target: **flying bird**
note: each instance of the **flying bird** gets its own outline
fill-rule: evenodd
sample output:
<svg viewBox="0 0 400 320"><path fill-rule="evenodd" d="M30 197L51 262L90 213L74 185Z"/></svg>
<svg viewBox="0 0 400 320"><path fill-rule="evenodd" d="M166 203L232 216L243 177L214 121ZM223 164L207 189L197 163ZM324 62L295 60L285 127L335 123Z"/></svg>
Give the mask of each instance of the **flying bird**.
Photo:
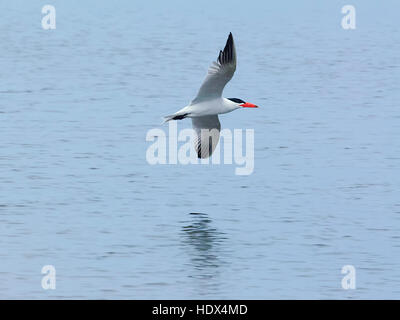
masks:
<svg viewBox="0 0 400 320"><path fill-rule="evenodd" d="M247 108L257 108L256 105L237 98L226 98L222 97L222 93L225 86L233 76L236 69L236 52L232 33L230 33L223 51L220 51L217 60L212 63L204 80L195 98L191 101L189 105L171 115L164 117L164 122L172 120L181 120L185 118L192 118L192 126L196 133L195 148L198 158L207 158L211 155L219 141L220 131L221 126L219 120L218 115L230 112L242 107Z"/></svg>

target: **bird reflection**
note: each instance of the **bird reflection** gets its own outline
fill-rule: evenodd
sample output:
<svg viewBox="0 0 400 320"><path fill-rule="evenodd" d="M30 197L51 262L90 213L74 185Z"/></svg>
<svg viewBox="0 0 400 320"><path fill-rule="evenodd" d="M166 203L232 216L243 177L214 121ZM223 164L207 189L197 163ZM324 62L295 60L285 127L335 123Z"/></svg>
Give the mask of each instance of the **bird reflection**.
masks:
<svg viewBox="0 0 400 320"><path fill-rule="evenodd" d="M197 271L190 276L194 277L207 278L212 278L217 274L217 270L222 264L222 245L225 240L225 235L212 225L212 220L204 213L190 213L190 221L185 221L188 225L183 226L183 243L185 248L188 252L192 267Z"/></svg>

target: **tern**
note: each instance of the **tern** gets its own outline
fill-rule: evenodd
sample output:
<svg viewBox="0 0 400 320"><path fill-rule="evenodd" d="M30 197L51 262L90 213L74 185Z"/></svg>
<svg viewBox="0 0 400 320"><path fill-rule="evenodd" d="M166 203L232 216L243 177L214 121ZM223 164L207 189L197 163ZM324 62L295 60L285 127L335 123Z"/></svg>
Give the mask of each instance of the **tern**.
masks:
<svg viewBox="0 0 400 320"><path fill-rule="evenodd" d="M217 60L211 63L206 76L195 98L185 107L173 114L164 117L164 122L172 120L181 120L185 118L192 118L192 126L196 134L195 143L195 148L198 158L206 158L210 157L219 141L220 131L221 126L219 120L218 115L228 113L242 107L247 108L258 108L256 105L237 98L226 98L222 97L222 93L225 86L232 78L236 69L236 52L232 33L230 33L223 51L220 51Z"/></svg>

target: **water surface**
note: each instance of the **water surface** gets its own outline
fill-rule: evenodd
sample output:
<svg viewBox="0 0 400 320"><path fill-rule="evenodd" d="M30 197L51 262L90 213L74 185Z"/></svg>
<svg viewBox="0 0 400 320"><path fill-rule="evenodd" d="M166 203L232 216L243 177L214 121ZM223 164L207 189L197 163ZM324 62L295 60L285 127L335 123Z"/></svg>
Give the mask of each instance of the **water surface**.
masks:
<svg viewBox="0 0 400 320"><path fill-rule="evenodd" d="M0 41L2 45L0 61L0 298L107 298L187 298L249 298L254 299L279 298L400 298L399 248L400 244L399 105L400 91L398 2L352 1L357 10L357 30L343 30L340 26L342 1L298 1L263 2L259 1L230 1L230 6L213 2L190 3L182 1L144 2L51 1L57 11L57 30L42 30L41 1L1 1ZM222 128L251 128L255 130L255 169L251 176L234 175L235 165L149 165L146 161L146 132L153 128L160 128L161 117L186 105L195 95L209 64L217 55L230 31L234 34L238 53L238 70L225 91L225 96L240 98L260 105L258 110L239 110L221 117ZM41 286L41 267L54 264L57 274L57 290L43 290ZM343 290L341 269L345 264L356 267L357 290ZM190 120L179 122L179 128L191 127Z"/></svg>

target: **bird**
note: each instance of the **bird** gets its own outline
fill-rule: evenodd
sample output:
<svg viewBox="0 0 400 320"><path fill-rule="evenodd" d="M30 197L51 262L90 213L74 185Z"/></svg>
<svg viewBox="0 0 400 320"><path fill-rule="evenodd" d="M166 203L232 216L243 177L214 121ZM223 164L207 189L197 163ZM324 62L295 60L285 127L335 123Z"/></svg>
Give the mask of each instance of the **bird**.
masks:
<svg viewBox="0 0 400 320"><path fill-rule="evenodd" d="M194 147L200 160L210 157L218 144L221 127L218 115L228 113L240 108L259 108L254 104L238 98L226 98L222 97L222 93L225 86L232 78L236 69L237 59L235 46L232 33L230 32L224 49L219 52L217 59L209 66L207 74L195 98L186 106L175 113L164 117L164 123L173 120L181 120L187 118L192 118L192 126L195 132Z"/></svg>

